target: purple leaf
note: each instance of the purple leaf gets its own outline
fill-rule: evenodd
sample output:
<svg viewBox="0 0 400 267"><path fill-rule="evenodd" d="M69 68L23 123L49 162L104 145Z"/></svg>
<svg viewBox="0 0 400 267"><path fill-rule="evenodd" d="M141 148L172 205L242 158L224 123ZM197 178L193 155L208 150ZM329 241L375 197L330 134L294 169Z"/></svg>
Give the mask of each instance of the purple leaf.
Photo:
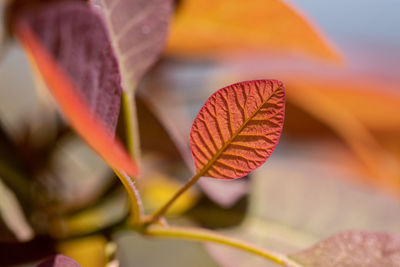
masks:
<svg viewBox="0 0 400 267"><path fill-rule="evenodd" d="M71 77L77 88L79 88L89 105L91 110L97 115L112 132L114 132L118 117L120 104L121 90L121 80L117 61L115 56L104 24L101 17L92 10L86 3L75 1L62 2L44 5L39 8L24 10L21 14L23 19L28 22L31 28L46 48Z"/></svg>
<svg viewBox="0 0 400 267"><path fill-rule="evenodd" d="M167 35L168 24L172 10L173 4L173 0L92 0L92 4L97 7L102 11L107 22L111 38L120 64L124 87L125 90L134 90L142 77L159 57L164 47Z"/></svg>
<svg viewBox="0 0 400 267"><path fill-rule="evenodd" d="M37 267L81 267L81 265L71 258L60 254L53 256L40 263Z"/></svg>
<svg viewBox="0 0 400 267"><path fill-rule="evenodd" d="M308 249L288 256L297 262L302 266L313 267L353 267L357 266L368 267L379 267L377 266L393 267L400 266L400 235L386 233L354 231L349 231L338 234L320 242Z"/></svg>

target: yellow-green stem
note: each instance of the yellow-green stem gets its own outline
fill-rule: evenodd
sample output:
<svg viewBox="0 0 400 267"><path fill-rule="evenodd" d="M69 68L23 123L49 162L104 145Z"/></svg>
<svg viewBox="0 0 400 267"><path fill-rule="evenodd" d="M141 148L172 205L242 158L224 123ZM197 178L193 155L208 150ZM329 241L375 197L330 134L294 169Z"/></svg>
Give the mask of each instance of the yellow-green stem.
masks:
<svg viewBox="0 0 400 267"><path fill-rule="evenodd" d="M134 93L124 92L122 94L122 102L125 121L126 133L126 138L128 149L132 157L136 162L139 167L140 165L140 157L141 159L140 150L140 142L138 125L137 118L136 105L134 97Z"/></svg>
<svg viewBox="0 0 400 267"><path fill-rule="evenodd" d="M137 122L136 105L134 98L134 90L132 90L131 93L123 91L122 96L123 114L125 119L126 135L127 144L131 157L135 160L136 164L140 166L140 146L138 124ZM130 177L125 174L118 171L114 170L117 175L120 179L127 191L130 199L132 216L131 217L133 225L136 226L140 225L142 223L143 211L142 205L139 193L134 183L134 177Z"/></svg>
<svg viewBox="0 0 400 267"><path fill-rule="evenodd" d="M265 258L278 264L282 266L299 267L301 266L290 259L286 256L277 252L265 249L255 245L234 238L228 237L223 235L209 230L185 227L167 227L156 225L153 225L146 227L143 233L148 236L159 237L163 237L181 239L193 241L202 241L216 243L221 244L239 249Z"/></svg>
<svg viewBox="0 0 400 267"><path fill-rule="evenodd" d="M142 223L143 211L141 200L137 189L132 178L131 178L127 175L115 169L114 170L114 171L121 181L127 192L130 200L131 208L131 214L132 225L134 226L138 226Z"/></svg>
<svg viewBox="0 0 400 267"><path fill-rule="evenodd" d="M158 221L158 219L164 215L176 200L193 185L195 184L202 175L204 173L200 172L194 176L177 192L173 195L171 199L167 202L154 213L146 223L149 225L157 221Z"/></svg>

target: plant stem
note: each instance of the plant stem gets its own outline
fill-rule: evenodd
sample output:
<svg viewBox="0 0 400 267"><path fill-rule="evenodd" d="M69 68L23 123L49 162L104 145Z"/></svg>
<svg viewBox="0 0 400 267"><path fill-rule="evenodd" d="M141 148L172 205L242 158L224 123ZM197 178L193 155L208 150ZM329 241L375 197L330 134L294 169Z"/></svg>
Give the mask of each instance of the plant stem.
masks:
<svg viewBox="0 0 400 267"><path fill-rule="evenodd" d="M136 109L136 104L134 98L134 90L128 92L122 91L122 97L123 113L125 120L126 134L127 146L132 158L140 166L140 143L139 138L137 118ZM137 226L142 223L143 211L142 204L139 193L136 187L132 178L121 172L117 170L113 170L120 179L128 193L131 202L132 222L133 226Z"/></svg>
<svg viewBox="0 0 400 267"><path fill-rule="evenodd" d="M134 226L138 226L142 223L143 211L142 203L140 197L139 193L134 183L133 179L132 179L127 175L115 169L114 170L114 171L119 178L128 193L129 198L130 200L132 217L131 215L133 227Z"/></svg>
<svg viewBox="0 0 400 267"><path fill-rule="evenodd" d="M125 121L126 133L126 137L128 149L132 157L137 163L140 167L140 157L141 159L140 150L140 142L138 126L137 118L136 105L134 98L134 93L127 92L123 91L122 94L122 102ZM131 91L134 92L134 90Z"/></svg>
<svg viewBox="0 0 400 267"><path fill-rule="evenodd" d="M198 229L186 227L165 227L157 225L152 225L144 229L143 234L148 236L159 237L164 237L188 240L193 241L203 241L221 244L232 247L263 257L282 266L299 267L301 266L291 260L286 256L277 252L271 251L243 241L234 238L228 237L218 233L208 230L202 229Z"/></svg>
<svg viewBox="0 0 400 267"><path fill-rule="evenodd" d="M159 218L163 216L177 199L187 190L194 184L195 184L202 175L204 173L200 172L195 175L178 191L173 195L171 199L167 202L154 213L146 223L148 225L149 225L156 222Z"/></svg>

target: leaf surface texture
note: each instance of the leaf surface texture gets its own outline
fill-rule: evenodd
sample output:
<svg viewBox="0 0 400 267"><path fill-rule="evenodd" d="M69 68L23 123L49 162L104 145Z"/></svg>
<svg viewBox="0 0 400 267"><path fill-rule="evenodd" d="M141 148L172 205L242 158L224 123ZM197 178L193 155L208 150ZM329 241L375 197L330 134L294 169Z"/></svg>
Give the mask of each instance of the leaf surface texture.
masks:
<svg viewBox="0 0 400 267"><path fill-rule="evenodd" d="M204 176L226 179L231 179L243 177L263 164L272 153L278 142L282 129L284 117L284 109L285 95L282 82L272 80L257 80L234 84L219 90L210 97L200 111L193 124L190 135L190 143L197 172Z"/></svg>

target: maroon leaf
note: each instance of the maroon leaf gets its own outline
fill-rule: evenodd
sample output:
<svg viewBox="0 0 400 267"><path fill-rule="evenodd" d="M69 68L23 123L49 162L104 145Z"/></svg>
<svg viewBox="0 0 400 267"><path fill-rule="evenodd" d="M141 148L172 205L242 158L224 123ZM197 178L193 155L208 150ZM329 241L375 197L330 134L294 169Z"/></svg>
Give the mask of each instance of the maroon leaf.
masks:
<svg viewBox="0 0 400 267"><path fill-rule="evenodd" d="M53 256L40 263L37 267L81 267L81 265L71 258L60 254Z"/></svg>
<svg viewBox="0 0 400 267"><path fill-rule="evenodd" d="M55 61L52 57L41 44L29 27L23 21L15 24L15 32L28 52L49 88L60 105L71 124L87 143L95 150L114 168L124 171L129 175L136 176L138 172L136 165L118 140L113 138L112 134L89 108L89 106L83 98L78 89L65 72Z"/></svg>
<svg viewBox="0 0 400 267"><path fill-rule="evenodd" d="M125 90L134 90L141 78L158 58L164 48L167 35L168 24L172 10L173 0L92 0L93 5L99 7L103 13L109 27L109 31L120 65Z"/></svg>
<svg viewBox="0 0 400 267"><path fill-rule="evenodd" d="M76 86L81 92L91 109L104 123L114 133L118 117L120 104L121 92L121 80L117 61L115 56L104 24L100 16L90 9L86 3L75 1L68 1L44 5L39 8L31 9L25 9L18 18L21 18L29 24L31 28L44 46L71 77Z"/></svg>
<svg viewBox="0 0 400 267"><path fill-rule="evenodd" d="M309 249L289 256L302 266L313 267L353 267L357 266L368 267L376 267L380 266L391 267L395 267L400 266L400 236L395 234L372 232L351 231L338 234L331 237L318 243Z"/></svg>

